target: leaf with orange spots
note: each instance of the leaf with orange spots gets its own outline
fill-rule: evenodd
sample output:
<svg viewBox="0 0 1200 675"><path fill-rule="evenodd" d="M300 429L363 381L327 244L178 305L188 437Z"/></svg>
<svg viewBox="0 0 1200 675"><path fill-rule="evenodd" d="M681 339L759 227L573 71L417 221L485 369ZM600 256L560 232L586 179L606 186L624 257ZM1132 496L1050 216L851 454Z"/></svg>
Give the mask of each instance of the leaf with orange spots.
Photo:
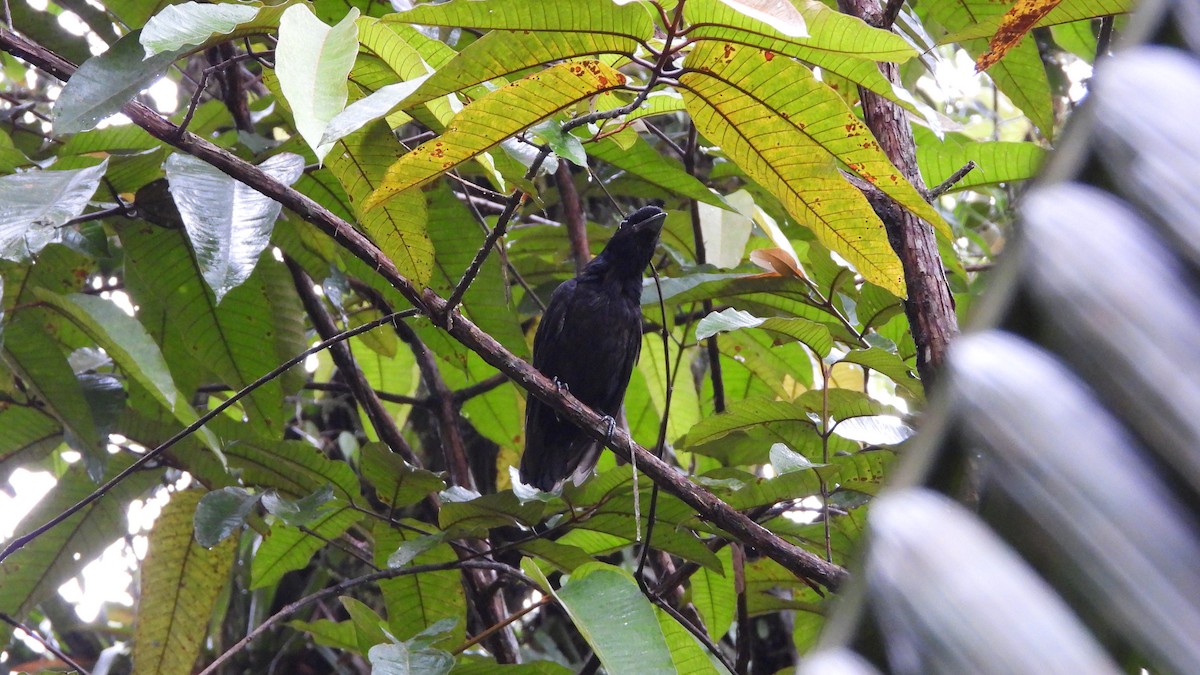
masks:
<svg viewBox="0 0 1200 675"><path fill-rule="evenodd" d="M703 42L685 60L686 72L680 79L687 107L700 131L720 147L747 175L777 196L796 220L812 230L820 242L849 261L869 280L902 296L904 287L900 265L889 244L883 226L861 192L848 183L838 171L840 163L949 236L950 227L889 161L870 132L836 93L817 80L807 68L788 58L770 57L767 51L725 43Z"/></svg>
<svg viewBox="0 0 1200 675"><path fill-rule="evenodd" d="M636 5L622 6L606 2L546 3L541 0L493 0L485 5L477 2L455 2L420 5L409 11L391 15L382 20L383 24L410 23L448 27L464 27L491 31L469 45L450 62L438 67L436 74L405 102L406 107L484 82L511 75L537 65L584 56L609 53L630 54L654 35L654 25L644 8Z"/></svg>
<svg viewBox="0 0 1200 675"><path fill-rule="evenodd" d="M987 73L998 89L1034 123L1046 138L1051 139L1054 133L1054 115L1050 84L1036 44L1026 41L1015 45L1002 60L990 69ZM986 21L995 21L996 26L1011 3L992 0L939 0L938 2L920 3L917 8L918 13L926 24L937 23L952 33ZM966 40L960 45L973 57L985 52L987 47L983 40ZM1097 2L1107 2L1112 0L1097 0Z"/></svg>
<svg viewBox="0 0 1200 675"><path fill-rule="evenodd" d="M981 73L997 62L1034 27L1034 25L1059 4L1060 0L1018 0L1005 14L997 31L991 38L988 51L980 55L976 60L976 71Z"/></svg>
<svg viewBox="0 0 1200 675"><path fill-rule="evenodd" d="M1060 0L1053 9L1036 22L1036 26L1043 27L1056 26L1108 16L1129 13L1135 4L1134 0ZM937 40L937 44L941 45L979 38L992 37L999 29L1002 23L1008 16L1004 13L997 13L982 18L976 17L976 22L954 31Z"/></svg>
<svg viewBox="0 0 1200 675"><path fill-rule="evenodd" d="M801 17L809 35L804 37L791 35L776 22L764 22L736 10L721 0L689 0L683 12L689 24L689 38L695 40L714 40L767 49L779 54L796 58L842 76L916 112L909 102L895 92L892 86L878 70L877 61L904 62L917 55L917 51L902 37L894 33L869 26L859 19L833 10L819 2L799 2L794 10Z"/></svg>
<svg viewBox="0 0 1200 675"><path fill-rule="evenodd" d="M425 143L403 156L390 166L382 182L363 204L363 209L370 211L407 189L422 185L498 144L528 127L581 100L624 85L626 76L601 62L594 60L578 60L556 65L492 92L463 109L451 122L443 135Z"/></svg>

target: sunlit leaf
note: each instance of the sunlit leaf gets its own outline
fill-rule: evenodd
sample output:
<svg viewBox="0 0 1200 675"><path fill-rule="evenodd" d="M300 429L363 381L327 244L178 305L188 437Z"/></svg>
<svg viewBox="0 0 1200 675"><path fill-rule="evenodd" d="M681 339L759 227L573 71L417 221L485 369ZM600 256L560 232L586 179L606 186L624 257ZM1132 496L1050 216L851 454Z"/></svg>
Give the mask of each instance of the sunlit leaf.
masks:
<svg viewBox="0 0 1200 675"><path fill-rule="evenodd" d="M1046 150L1033 142L975 142L957 134L947 134L943 140L939 140L931 133L917 133L917 160L919 168L927 185L935 186L947 179L971 160L978 166L950 188L950 192L1001 183L1008 183L1033 178L1046 159Z"/></svg>
<svg viewBox="0 0 1200 675"><path fill-rule="evenodd" d="M0 177L0 259L21 261L36 253L60 236L59 227L83 212L98 186L107 169L108 159L95 166L74 170L45 170L31 171Z"/></svg>
<svg viewBox="0 0 1200 675"><path fill-rule="evenodd" d="M139 37L148 58L160 52L177 50L185 46L201 44L214 35L225 35L242 23L254 19L260 8L256 6L227 4L204 4L196 2L188 2L177 5L168 5L146 23Z"/></svg>
<svg viewBox="0 0 1200 675"><path fill-rule="evenodd" d="M1004 15L996 32L989 42L988 50L976 59L976 72L983 72L998 61L1062 0L1018 0Z"/></svg>
<svg viewBox="0 0 1200 675"><path fill-rule="evenodd" d="M182 219L204 277L219 303L228 292L249 278L261 254L268 244L274 223L282 208L279 203L220 171L206 162L185 154L173 154L164 165L172 196ZM301 156L282 152L262 162L259 167L264 173L287 185L294 183L303 171L305 163Z"/></svg>
<svg viewBox="0 0 1200 675"><path fill-rule="evenodd" d="M851 262L868 280L902 295L904 287L903 273L881 223L863 195L838 174L835 158L842 158L851 169L886 192L904 195L903 203L923 216L931 209L883 155L864 124L856 119L837 95L814 80L807 69L787 59L728 44L704 42L687 57L689 71L680 78L688 108L699 131L720 146L753 179L781 200L793 217L813 231L819 241ZM935 213L929 220L949 229Z"/></svg>
<svg viewBox="0 0 1200 675"><path fill-rule="evenodd" d="M1036 26L1055 26L1107 16L1123 14L1131 11L1135 3L1131 0L1061 0L1043 17L1036 22ZM994 36L1007 15L1003 13L994 13L976 22L946 35L938 40L938 44L944 44Z"/></svg>
<svg viewBox="0 0 1200 675"><path fill-rule="evenodd" d="M333 146L320 143L326 126L345 106L348 96L347 79L358 51L358 10L354 8L335 26L331 27L318 20L305 5L293 5L284 12L280 20L279 40L275 50L276 74L281 89L293 113L297 129L321 162Z"/></svg>
<svg viewBox="0 0 1200 675"><path fill-rule="evenodd" d="M525 128L578 101L625 84L625 76L599 61L583 60L559 64L506 86L474 102L455 117L444 135L427 142L403 156L389 168L382 183L363 204L364 209L371 210L409 188L423 184L488 149Z"/></svg>

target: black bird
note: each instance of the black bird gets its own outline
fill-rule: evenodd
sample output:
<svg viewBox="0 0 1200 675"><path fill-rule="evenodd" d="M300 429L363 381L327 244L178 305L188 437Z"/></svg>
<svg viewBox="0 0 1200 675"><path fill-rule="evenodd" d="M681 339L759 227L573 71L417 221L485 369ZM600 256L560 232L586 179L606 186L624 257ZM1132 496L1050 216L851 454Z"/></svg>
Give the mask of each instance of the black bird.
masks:
<svg viewBox="0 0 1200 675"><path fill-rule="evenodd" d="M656 247L666 214L655 206L643 207L624 219L602 252L585 266L578 276L561 284L552 295L534 338L533 366L596 411L613 418L618 414L632 371L640 352L642 333L642 313L640 307L643 273ZM579 481L593 469L602 445L534 396L528 399L526 421L526 443L520 466L521 481L550 492L571 476Z"/></svg>

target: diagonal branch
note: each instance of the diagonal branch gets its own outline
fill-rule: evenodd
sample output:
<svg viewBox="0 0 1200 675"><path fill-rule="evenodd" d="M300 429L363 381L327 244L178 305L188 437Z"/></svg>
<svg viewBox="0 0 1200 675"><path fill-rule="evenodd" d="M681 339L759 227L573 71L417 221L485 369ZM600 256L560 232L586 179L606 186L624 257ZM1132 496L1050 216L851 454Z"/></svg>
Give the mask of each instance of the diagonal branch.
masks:
<svg viewBox="0 0 1200 675"><path fill-rule="evenodd" d="M177 127L141 103L131 102L122 107L122 113L153 136L204 161L280 203L333 238L348 251L372 267L422 313L431 316L446 316L448 302L430 289L418 290L372 242L355 230L353 226L303 194L276 181L261 170L213 144L190 133L177 134ZM775 535L691 481L633 441L627 433L618 429L612 436L610 447L626 462L636 453L638 467L652 480L696 510L700 516L779 563L794 574L836 590L848 577L845 570ZM606 440L608 422L567 392L559 390L551 381L456 311L446 332L598 440ZM6 28L0 26L0 48L66 81L76 68L60 56Z"/></svg>
<svg viewBox="0 0 1200 675"><path fill-rule="evenodd" d="M369 384L355 360L348 344L343 342L332 345L330 352L334 363L344 375L353 396L363 408L378 436L392 451L400 455L411 465L421 467L421 462L403 436L395 421L382 404L380 398ZM314 291L312 281L299 265L290 258L285 258L285 262L292 276L303 305L308 313L319 336L324 340L329 340L340 331Z"/></svg>

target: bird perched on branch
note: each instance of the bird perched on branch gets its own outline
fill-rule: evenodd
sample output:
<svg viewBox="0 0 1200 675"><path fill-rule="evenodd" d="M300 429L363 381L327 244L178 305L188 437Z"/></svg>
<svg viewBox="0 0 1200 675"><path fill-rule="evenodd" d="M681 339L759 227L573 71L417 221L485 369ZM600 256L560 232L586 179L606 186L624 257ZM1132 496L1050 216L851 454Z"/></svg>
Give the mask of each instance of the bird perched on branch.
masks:
<svg viewBox="0 0 1200 675"><path fill-rule="evenodd" d="M643 317L640 307L643 273L656 247L666 214L655 206L642 207L622 221L603 251L574 278L565 282L554 291L534 338L533 366L599 413L614 418L620 409L633 367L640 353ZM529 397L526 419L526 444L519 469L522 482L550 492L571 476L579 481L593 469L602 445L538 398Z"/></svg>

